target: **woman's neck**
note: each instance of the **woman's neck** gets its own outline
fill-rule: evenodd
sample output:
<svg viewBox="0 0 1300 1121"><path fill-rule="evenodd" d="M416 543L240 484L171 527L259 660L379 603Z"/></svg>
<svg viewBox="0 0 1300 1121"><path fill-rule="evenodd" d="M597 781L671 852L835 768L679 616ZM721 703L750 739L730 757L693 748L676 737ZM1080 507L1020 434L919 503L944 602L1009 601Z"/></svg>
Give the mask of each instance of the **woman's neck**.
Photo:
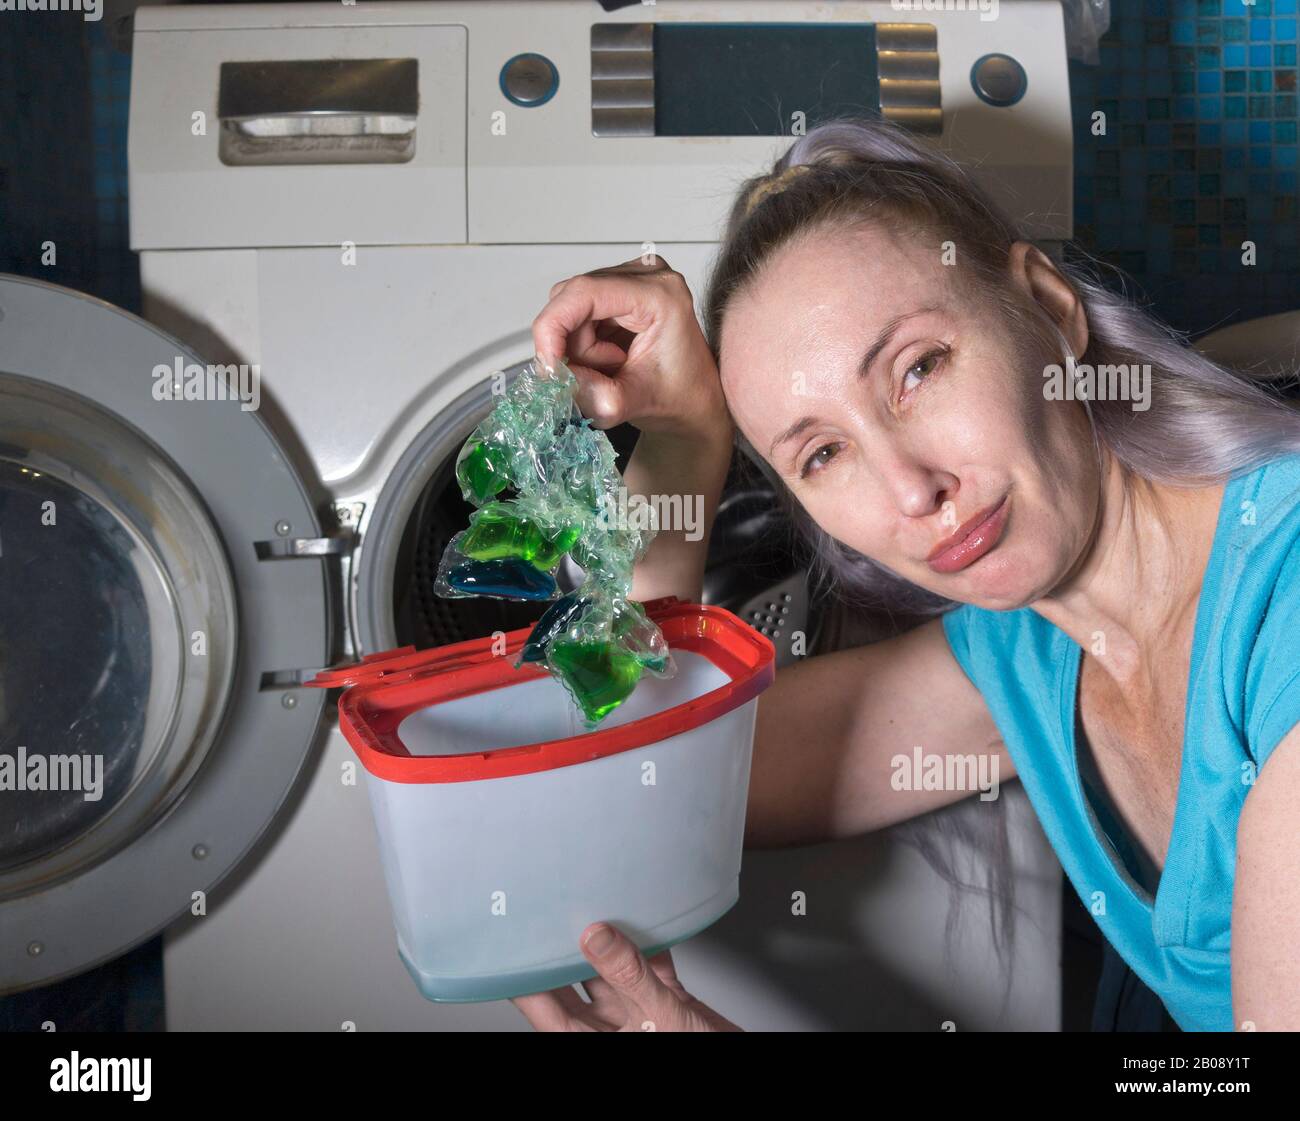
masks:
<svg viewBox="0 0 1300 1121"><path fill-rule="evenodd" d="M1086 653L1102 653L1098 663L1121 686L1162 661L1162 655L1177 647L1177 637L1194 624L1202 579L1210 553L1222 503L1224 483L1198 488L1179 488L1137 479L1126 492L1119 462L1109 455L1091 548L1066 581L1030 607L1068 634Z"/></svg>

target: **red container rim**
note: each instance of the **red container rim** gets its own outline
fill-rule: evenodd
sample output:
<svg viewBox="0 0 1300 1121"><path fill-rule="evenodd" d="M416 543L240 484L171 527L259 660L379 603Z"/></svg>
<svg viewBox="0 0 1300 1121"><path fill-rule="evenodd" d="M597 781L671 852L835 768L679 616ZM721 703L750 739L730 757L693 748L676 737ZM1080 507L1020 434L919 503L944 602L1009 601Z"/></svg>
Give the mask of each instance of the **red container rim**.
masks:
<svg viewBox="0 0 1300 1121"><path fill-rule="evenodd" d="M758 696L775 679L775 649L772 642L725 608L683 602L673 595L642 604L650 618L659 626L671 650L686 650L705 656L732 680L685 703L613 728L600 729L570 737L454 755L413 755L397 734L402 721L413 712L475 694L549 676L542 666L530 663L515 669L512 662L532 629L530 625L506 634L504 651L492 635L419 652L412 645L371 655L358 663L321 672L306 684L319 688L345 687L338 704L341 731L366 769L378 778L401 783L439 783L473 781L539 772L590 761L663 740L708 723Z"/></svg>

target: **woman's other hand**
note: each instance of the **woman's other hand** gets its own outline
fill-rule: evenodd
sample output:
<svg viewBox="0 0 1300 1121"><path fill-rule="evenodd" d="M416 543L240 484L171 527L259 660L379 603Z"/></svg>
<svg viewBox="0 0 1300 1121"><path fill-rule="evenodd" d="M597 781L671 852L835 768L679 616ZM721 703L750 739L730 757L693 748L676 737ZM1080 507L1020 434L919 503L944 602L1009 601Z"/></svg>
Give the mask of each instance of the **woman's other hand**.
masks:
<svg viewBox="0 0 1300 1121"><path fill-rule="evenodd" d="M647 960L630 940L610 924L598 923L585 929L579 947L600 976L582 983L592 1001L587 1004L571 985L551 991L512 998L512 1002L538 1031L743 1031L689 994L678 981L669 950Z"/></svg>

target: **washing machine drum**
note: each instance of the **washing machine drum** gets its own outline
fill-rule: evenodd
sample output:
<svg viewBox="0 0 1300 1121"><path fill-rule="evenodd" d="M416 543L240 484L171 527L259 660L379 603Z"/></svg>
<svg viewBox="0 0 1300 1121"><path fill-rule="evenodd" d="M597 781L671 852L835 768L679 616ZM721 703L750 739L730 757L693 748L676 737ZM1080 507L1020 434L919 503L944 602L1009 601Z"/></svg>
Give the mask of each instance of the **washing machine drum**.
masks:
<svg viewBox="0 0 1300 1121"><path fill-rule="evenodd" d="M124 952L206 898L274 818L314 742L324 695L282 685L329 659L330 609L321 561L288 561L264 543L280 534L320 536L306 492L270 432L240 399L159 399L157 371L200 364L180 343L124 311L60 287L0 275L0 930L0 992L17 991L71 975Z"/></svg>
<svg viewBox="0 0 1300 1121"><path fill-rule="evenodd" d="M771 638L777 646L779 666L796 660L790 636L802 630L811 649L820 625L820 614L812 609L807 581L808 558L780 504L772 484L738 457L733 461L711 531L703 587L702 602L727 608ZM474 508L464 501L454 473L455 454L445 455L414 503L393 562L392 606L395 641L390 644L425 648L457 643L499 631L509 631L534 623L546 606L483 597L450 599L438 596L433 588L440 560L453 535L464 529ZM607 431L620 473L625 470L639 435L631 425L619 425ZM566 557L556 575L561 589L575 587L584 578L581 570Z"/></svg>

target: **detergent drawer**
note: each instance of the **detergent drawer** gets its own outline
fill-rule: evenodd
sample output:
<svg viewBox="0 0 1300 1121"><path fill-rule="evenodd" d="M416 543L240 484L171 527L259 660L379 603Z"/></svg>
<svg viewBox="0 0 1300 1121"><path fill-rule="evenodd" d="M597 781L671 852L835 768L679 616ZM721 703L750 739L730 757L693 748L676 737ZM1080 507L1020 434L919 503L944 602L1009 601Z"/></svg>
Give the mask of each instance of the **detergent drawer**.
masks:
<svg viewBox="0 0 1300 1121"><path fill-rule="evenodd" d="M467 30L462 26L239 27L169 28L140 20L135 34L128 147L131 246L136 250L292 246L462 243L466 240L465 130Z"/></svg>

